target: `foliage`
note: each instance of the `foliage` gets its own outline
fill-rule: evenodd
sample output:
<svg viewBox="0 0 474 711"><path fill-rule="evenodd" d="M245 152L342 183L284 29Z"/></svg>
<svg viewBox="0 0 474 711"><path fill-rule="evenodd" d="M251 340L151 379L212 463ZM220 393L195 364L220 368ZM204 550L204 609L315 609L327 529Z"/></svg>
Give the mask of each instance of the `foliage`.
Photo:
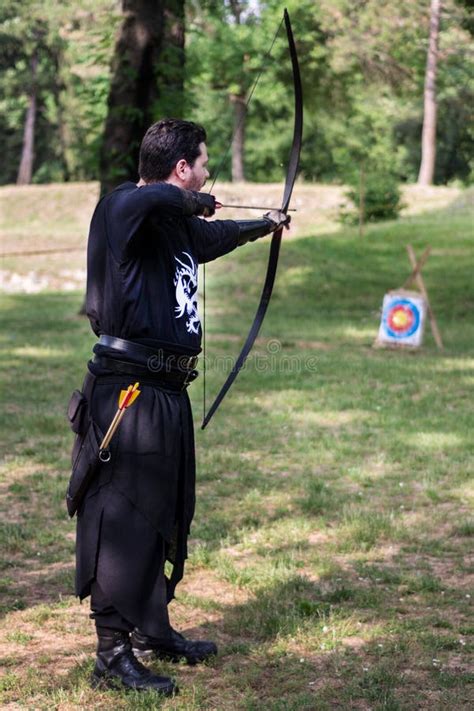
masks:
<svg viewBox="0 0 474 711"><path fill-rule="evenodd" d="M39 58L37 85L39 95L35 144L34 182L43 182L84 179L96 175L98 160L98 144L106 111L109 72L108 63L116 24L115 3L111 0L69 2L48 4L33 0L7 0L0 9L0 65L5 71L1 74L0 127L5 138L5 158L0 169L0 183L14 182L20 158L27 91L30 79L30 63L33 53L37 53Z"/></svg>
<svg viewBox="0 0 474 711"><path fill-rule="evenodd" d="M52 166L62 162L62 157L59 143L54 140L58 125L57 106L56 99L61 87L58 68L63 47L62 39L54 33L48 17L44 15L37 3L32 0L21 2L17 0L8 0L0 9L0 55L4 69L0 83L2 98L0 105L0 113L6 140L6 157L9 158L8 151L18 151L17 161L11 160L2 161L0 176L1 182L13 182L16 178L21 147L23 117L26 110L26 98L33 80L31 65L34 57L38 63L35 81L38 93L37 144L38 162L47 162Z"/></svg>
<svg viewBox="0 0 474 711"><path fill-rule="evenodd" d="M385 172L371 170L367 173L364 167L361 167L358 183L345 193L346 197L353 203L356 209L352 212L345 209L341 210L341 221L348 224L357 224L361 218L363 223L397 218L403 206L401 202L401 194L397 176L389 170Z"/></svg>
<svg viewBox="0 0 474 711"><path fill-rule="evenodd" d="M305 102L304 142L301 160L302 175L308 180L348 180L363 160L372 160L382 171L388 162L401 180L414 180L419 169L424 77L428 32L429 6L410 0L395 5L389 0L372 0L355 4L349 0L322 0L318 3L302 0L289 4L301 67ZM263 59L281 16L280 2L260 3L261 13L249 10L243 26L234 26L226 3L217 11L213 3L206 4L204 10L189 17L188 54L192 71L189 81L190 106L197 119L211 128L211 146L216 156L222 156L232 131L229 97L230 85L223 77L230 60L235 77L247 76L246 87L250 85L249 68L256 72L255 54L264 70L251 104L247 124L246 170L250 178L264 181L281 179L291 140L292 100L291 72L283 32L278 36L269 61ZM466 82L473 56L469 54L469 33L462 27L468 11L451 0L445 3L441 36L442 55L440 65L437 182L442 183L457 178L469 183L472 175L472 129L466 116L474 91ZM215 24L225 28L226 39L224 51L213 33ZM228 158L221 174L230 177L230 162ZM242 51L242 46L249 51L247 57ZM203 96L202 85L209 88Z"/></svg>
<svg viewBox="0 0 474 711"><path fill-rule="evenodd" d="M346 181L362 160L389 161L401 181L413 181L419 168L424 76L428 33L429 3L416 0L368 0L358 3L348 0L288 0L301 67L305 104L304 144L301 159L302 176L311 181ZM113 0L43 3L38 0L5 0L0 10L0 130L4 160L0 168L0 184L15 181L21 149L31 54L39 52L39 114L36 132L35 181L97 179L99 153L106 114L112 52L120 14L120 4ZM248 180L281 181L290 148L293 105L291 69L283 27L278 34L270 56L266 55L282 17L280 0L241 1L187 0L187 75L184 99L188 116L204 124L208 130L213 168L223 158L232 134L232 95L248 95L259 74L263 70L250 105L246 125L245 167ZM469 108L473 101L470 0L445 0L440 33L438 136L436 183L458 180L468 183L473 179L473 129ZM230 176L230 158L225 158L221 178Z"/></svg>

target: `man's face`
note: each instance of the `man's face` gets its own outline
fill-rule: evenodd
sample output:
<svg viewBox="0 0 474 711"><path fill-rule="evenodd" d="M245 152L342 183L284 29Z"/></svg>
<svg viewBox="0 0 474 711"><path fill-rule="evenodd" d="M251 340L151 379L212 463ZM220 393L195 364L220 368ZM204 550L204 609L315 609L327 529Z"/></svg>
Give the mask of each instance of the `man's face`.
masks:
<svg viewBox="0 0 474 711"><path fill-rule="evenodd" d="M183 182L182 187L186 189L200 191L210 174L207 169L208 157L206 144L203 142L199 145L200 150L200 154L196 159L192 167L184 160L180 169L178 165L182 182Z"/></svg>

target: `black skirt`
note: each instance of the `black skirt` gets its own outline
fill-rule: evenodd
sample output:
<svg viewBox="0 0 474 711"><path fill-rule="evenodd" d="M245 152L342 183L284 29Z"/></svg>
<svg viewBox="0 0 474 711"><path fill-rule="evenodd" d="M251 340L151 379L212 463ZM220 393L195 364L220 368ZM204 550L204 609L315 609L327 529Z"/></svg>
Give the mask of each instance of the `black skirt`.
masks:
<svg viewBox="0 0 474 711"><path fill-rule="evenodd" d="M172 572L167 582L168 601L173 598L176 585L182 577L187 550L187 539L195 507L195 461L192 413L187 391L175 392L158 387L155 382L140 382L140 397L126 413L112 441L110 463L101 464L77 513L76 569L76 594L82 599L89 595L92 581L96 580L117 611L130 622L151 636L158 636L152 625L161 597L155 594L158 576L162 565L163 540L166 559L172 564ZM95 381L90 397L89 414L103 432L107 430L117 408L120 390L128 387L133 379L114 376L98 376Z"/></svg>

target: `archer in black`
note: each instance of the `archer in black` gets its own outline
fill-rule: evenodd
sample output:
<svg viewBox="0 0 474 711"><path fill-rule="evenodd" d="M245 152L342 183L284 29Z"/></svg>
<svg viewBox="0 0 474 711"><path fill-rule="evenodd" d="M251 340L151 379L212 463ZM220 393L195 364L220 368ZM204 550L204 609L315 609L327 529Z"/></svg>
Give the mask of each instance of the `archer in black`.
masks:
<svg viewBox="0 0 474 711"><path fill-rule="evenodd" d="M92 218L88 246L87 315L98 338L81 393L74 392L68 411L73 431L78 434L73 448L73 468L67 499L69 513L77 512L76 593L81 599L89 595L99 637L92 685L120 683L127 688L152 689L165 695L177 691L171 679L156 676L138 661L137 656L150 653L197 663L218 652L214 642L187 640L170 626L168 604L183 573L188 538L195 505L195 465L193 420L186 387L197 375L195 359L200 350L201 328L197 299L198 265L232 251L236 247L289 224L285 211L272 211L259 220L206 222L198 216L211 217L219 206L212 195L198 192L208 179L206 133L197 123L166 118L149 127L140 146L139 184L125 183L100 201ZM123 419L108 448L111 457L106 461L99 459L99 446L116 412L120 391L139 380L141 394ZM171 564L170 576L165 577L165 561Z"/></svg>
<svg viewBox="0 0 474 711"><path fill-rule="evenodd" d="M134 376L134 367L141 359L99 343L94 348L95 358L89 362L84 390L88 392L89 416L104 433L115 414L120 390L139 379L141 395L124 418L111 446L111 464L101 466L78 511L77 542L76 593L81 599L91 594L92 615L99 629L113 629L128 632L135 627L152 638L167 638L171 633L167 607L182 576L195 500L195 467L193 421L187 392L151 378ZM92 218L88 247L87 312L94 334L113 336L157 349L192 355L199 353L202 333L197 301L198 265L224 255L243 243L273 231L278 225L269 218L251 221L217 220L209 223L192 213L200 211L200 196L164 182L139 186L126 182L100 201ZM130 375L118 374L110 364L114 360L129 362ZM173 565L170 579L164 579L165 559ZM81 433L74 446L77 453L82 441Z"/></svg>

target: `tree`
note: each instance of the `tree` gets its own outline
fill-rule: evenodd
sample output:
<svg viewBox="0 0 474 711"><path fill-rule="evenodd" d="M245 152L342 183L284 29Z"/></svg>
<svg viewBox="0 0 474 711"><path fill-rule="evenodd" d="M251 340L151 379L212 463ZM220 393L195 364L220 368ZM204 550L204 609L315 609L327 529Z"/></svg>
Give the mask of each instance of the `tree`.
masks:
<svg viewBox="0 0 474 711"><path fill-rule="evenodd" d="M2 97L0 105L3 114L1 122L5 144L2 148L3 167L0 175L10 181L16 179L18 184L31 184L34 173L38 126L46 134L50 133L54 121L46 106L53 107L60 82L57 69L58 57L61 53L63 42L57 31L56 15L42 11L36 0L5 0L0 11L0 65L1 69L0 90Z"/></svg>
<svg viewBox="0 0 474 711"><path fill-rule="evenodd" d="M101 194L105 194L122 182L129 180L136 181L139 147L145 131L153 121L164 115L180 116L183 110L184 58L184 0L123 0L122 7L124 16L115 46L112 64L112 76L107 104L108 108L100 156ZM85 300L79 312L85 314Z"/></svg>
<svg viewBox="0 0 474 711"><path fill-rule="evenodd" d="M144 133L150 124L161 116L169 114L180 116L183 110L184 36L184 0L123 0L123 20L115 47L112 65L112 77L108 99L108 109L101 152L100 173L102 194L112 189L123 180L136 180L139 146Z"/></svg>
<svg viewBox="0 0 474 711"><path fill-rule="evenodd" d="M252 27L251 33L255 31L255 12L259 10L259 2L253 3L254 8L249 10L249 0L225 0L219 3L212 0L190 0L187 4L187 12L189 23L188 66L191 77L196 80L196 94L201 102L204 87L206 93L223 92L225 97L225 111L220 111L221 115L230 109L233 128L231 144L231 179L235 182L245 181L245 172L244 157L247 113L248 69L247 63L251 53L247 28ZM217 104L213 100L213 109L216 113ZM197 107L191 107L195 112Z"/></svg>
<svg viewBox="0 0 474 711"><path fill-rule="evenodd" d="M30 184L32 176L34 153L34 138L37 104L37 83L38 55L35 48L31 57L30 66L30 86L28 92L28 106L24 128L22 152L17 179L17 184L20 185Z"/></svg>
<svg viewBox="0 0 474 711"><path fill-rule="evenodd" d="M429 45L427 57L424 91L424 114L422 134L422 155L420 169L418 177L418 185L432 185L435 170L436 150L436 127L437 109L436 86L438 51L438 41L441 7L441 0L431 0L430 17Z"/></svg>
<svg viewBox="0 0 474 711"><path fill-rule="evenodd" d="M19 182L23 183L95 178L97 161L91 147L105 118L105 96L98 96L97 81L108 84L110 49L110 28L114 26L113 0L67 0L61 3L45 3L38 0L3 0L0 7L0 129L1 144L0 183ZM78 76L77 71L86 66L92 68L93 76ZM107 56L100 61L99 52Z"/></svg>
<svg viewBox="0 0 474 711"><path fill-rule="evenodd" d="M241 182L245 180L244 163L245 129L245 125L247 110L247 99L244 86L240 85L237 92L229 94L229 98L233 108L234 126L231 150L232 150L232 182ZM238 0L230 0L229 3L236 25L240 25L242 21L242 13L245 8L243 3Z"/></svg>

